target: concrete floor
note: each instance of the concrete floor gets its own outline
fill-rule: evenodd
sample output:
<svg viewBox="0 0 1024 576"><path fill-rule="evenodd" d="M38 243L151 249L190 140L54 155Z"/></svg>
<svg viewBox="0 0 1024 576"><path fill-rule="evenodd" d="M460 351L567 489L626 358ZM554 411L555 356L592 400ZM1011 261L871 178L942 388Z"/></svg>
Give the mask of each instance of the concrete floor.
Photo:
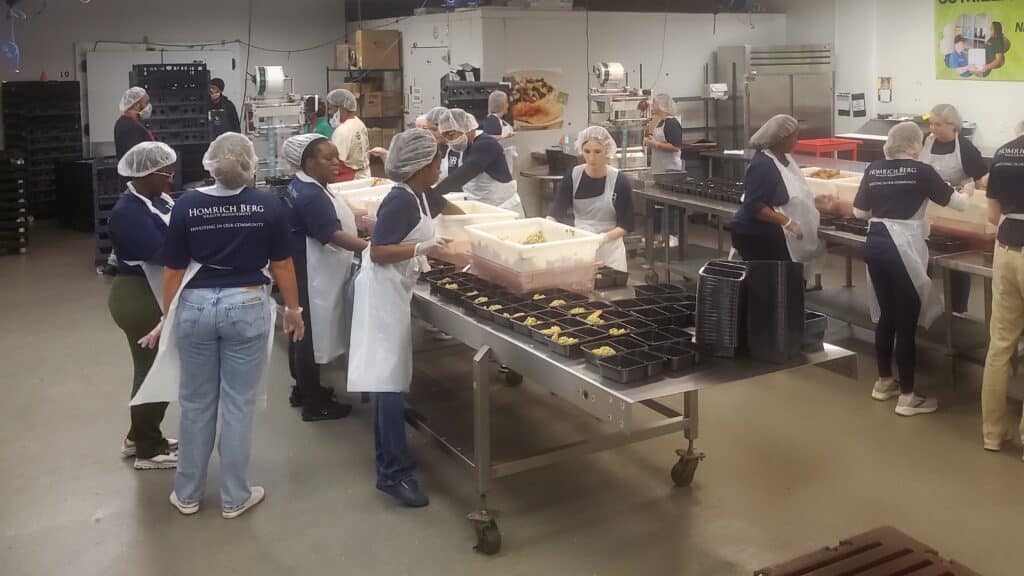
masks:
<svg viewBox="0 0 1024 576"><path fill-rule="evenodd" d="M165 471L135 472L117 453L127 425L130 364L125 342L106 311L107 282L92 271L92 237L43 226L36 229L30 256L0 258L4 292L0 371L6 394L0 412L0 571L4 575L319 574L567 574L608 575L641 573L709 576L746 574L879 525L892 524L985 575L1018 575L1024 572L1024 547L1019 546L1024 470L1019 447L994 455L981 450L978 393L968 386L953 394L940 376L921 378L923 388L941 399L939 414L903 420L892 413L893 404L872 402L868 394L874 371L868 349L862 346L860 383L817 369L709 390L701 396L701 449L708 454L691 489L674 489L668 475L680 439L664 438L497 481L492 496L504 537L504 552L493 558L473 553L471 529L463 516L476 505L469 473L420 435L410 434L421 463L420 480L433 499L429 509L401 510L374 489L371 420L365 405L344 421L306 425L286 403L289 385L283 339L279 338L271 365L267 405L257 413L251 479L267 487L267 501L237 521L224 521L218 513L216 456L201 514L182 518L167 502L172 473ZM526 387L496 390L495 435L502 451L510 452L595 431L595 424ZM450 348L433 353L428 376L453 387L466 381L466 350ZM451 399L453 425L469 426L455 393ZM165 428L172 436L177 428L177 409L170 409ZM328 382L340 385L339 371L333 370Z"/></svg>

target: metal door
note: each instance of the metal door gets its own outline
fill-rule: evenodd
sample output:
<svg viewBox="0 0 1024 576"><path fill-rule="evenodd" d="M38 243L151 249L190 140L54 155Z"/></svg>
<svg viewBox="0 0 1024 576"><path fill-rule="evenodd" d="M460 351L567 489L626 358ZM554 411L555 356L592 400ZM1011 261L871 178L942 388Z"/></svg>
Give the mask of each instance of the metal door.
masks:
<svg viewBox="0 0 1024 576"><path fill-rule="evenodd" d="M806 139L827 138L833 135L833 125L832 104L834 100L832 74L818 73L820 74L797 74L792 76L793 116L799 121L801 130L800 139Z"/></svg>
<svg viewBox="0 0 1024 576"><path fill-rule="evenodd" d="M760 127L772 117L778 114L793 114L793 93L791 76L787 75L761 74L751 74L747 87L747 133L743 145L746 146L749 139Z"/></svg>

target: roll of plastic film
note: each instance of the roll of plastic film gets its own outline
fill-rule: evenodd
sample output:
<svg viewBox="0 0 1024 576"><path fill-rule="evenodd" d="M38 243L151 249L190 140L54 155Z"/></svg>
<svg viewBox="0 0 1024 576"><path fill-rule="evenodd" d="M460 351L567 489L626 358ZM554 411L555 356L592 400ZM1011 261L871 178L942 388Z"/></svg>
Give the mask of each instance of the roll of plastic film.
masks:
<svg viewBox="0 0 1024 576"><path fill-rule="evenodd" d="M257 94L262 97L275 97L284 95L285 85L285 75L282 66L259 66L256 71L257 81Z"/></svg>
<svg viewBox="0 0 1024 576"><path fill-rule="evenodd" d="M595 75L599 80L601 84L616 83L625 83L625 71L623 65L617 62L603 62L595 65L594 70Z"/></svg>

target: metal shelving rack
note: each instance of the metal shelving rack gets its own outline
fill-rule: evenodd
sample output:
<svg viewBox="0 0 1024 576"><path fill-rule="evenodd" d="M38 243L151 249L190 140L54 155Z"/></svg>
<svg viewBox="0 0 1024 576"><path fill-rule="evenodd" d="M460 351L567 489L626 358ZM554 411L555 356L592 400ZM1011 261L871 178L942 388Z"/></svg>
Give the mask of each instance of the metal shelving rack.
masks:
<svg viewBox="0 0 1024 576"><path fill-rule="evenodd" d="M326 67L326 81L327 91L331 91L331 75L337 73L343 73L345 77L344 82L361 84L366 80L368 75L381 79L382 91L401 93L403 100L403 115L390 115L374 117L367 117L362 114L363 106L363 97L362 93L358 96L360 107L359 118L370 128L392 128L398 131L403 131L405 118L404 111L404 80L401 67L394 69L375 69L341 68ZM397 79L397 90L385 89L390 86L394 87L395 83L388 83L386 78L390 75Z"/></svg>
<svg viewBox="0 0 1024 576"><path fill-rule="evenodd" d="M56 163L61 160L82 158L82 144L80 98L80 84L76 81L45 82L37 81L3 82L2 91L5 144L8 150L20 153L25 159L24 192L27 210L32 216L44 218L57 216Z"/></svg>

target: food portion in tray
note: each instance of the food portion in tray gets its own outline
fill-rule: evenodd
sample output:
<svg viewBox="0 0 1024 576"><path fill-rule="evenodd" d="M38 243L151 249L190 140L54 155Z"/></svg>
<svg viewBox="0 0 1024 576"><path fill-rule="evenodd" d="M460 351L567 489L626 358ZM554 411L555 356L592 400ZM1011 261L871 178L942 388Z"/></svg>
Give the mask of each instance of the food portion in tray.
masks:
<svg viewBox="0 0 1024 576"><path fill-rule="evenodd" d="M832 180L842 178L843 176L840 170L836 169L819 168L807 175L808 178L812 178L824 180Z"/></svg>

